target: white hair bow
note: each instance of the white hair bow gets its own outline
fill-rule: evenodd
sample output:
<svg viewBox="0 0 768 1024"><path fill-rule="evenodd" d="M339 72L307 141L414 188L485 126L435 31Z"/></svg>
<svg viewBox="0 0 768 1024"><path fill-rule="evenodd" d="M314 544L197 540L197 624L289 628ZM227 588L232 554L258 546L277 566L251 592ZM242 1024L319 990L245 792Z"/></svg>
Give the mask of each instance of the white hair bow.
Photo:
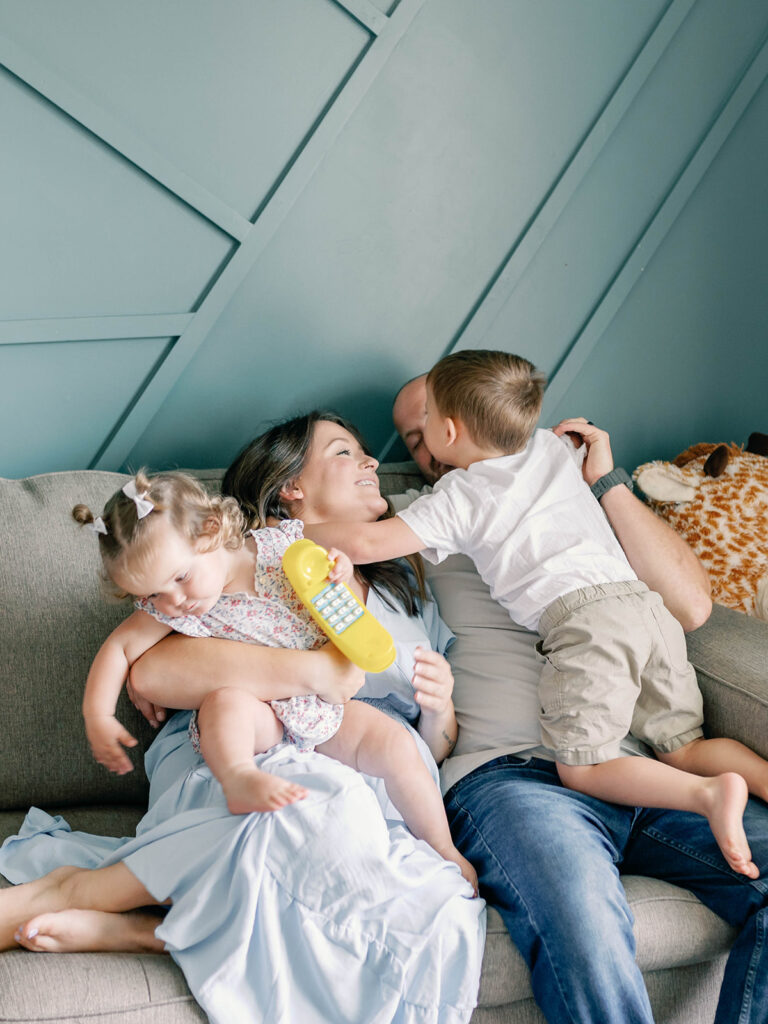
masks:
<svg viewBox="0 0 768 1024"><path fill-rule="evenodd" d="M106 525L101 517L96 517L92 522L85 525L96 534L108 535L108 531Z"/></svg>
<svg viewBox="0 0 768 1024"><path fill-rule="evenodd" d="M141 519L148 515L154 508L154 504L146 498L147 490L140 494L137 491L135 480L132 479L126 483L122 490L127 497L133 500L136 506L137 514L137 518Z"/></svg>

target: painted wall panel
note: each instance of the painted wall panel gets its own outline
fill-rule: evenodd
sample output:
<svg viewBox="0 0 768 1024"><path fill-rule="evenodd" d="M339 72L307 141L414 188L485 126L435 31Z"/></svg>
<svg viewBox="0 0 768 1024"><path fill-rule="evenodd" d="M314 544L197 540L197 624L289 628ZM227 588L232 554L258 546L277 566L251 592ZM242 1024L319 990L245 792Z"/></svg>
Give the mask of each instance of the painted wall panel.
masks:
<svg viewBox="0 0 768 1024"><path fill-rule="evenodd" d="M0 347L0 380L4 382L3 400L0 404L0 474L8 478L87 466L95 455L104 437L114 426L168 344L170 339L143 340L54 344L6 345ZM22 389L12 385L23 380L29 385Z"/></svg>
<svg viewBox="0 0 768 1024"><path fill-rule="evenodd" d="M105 107L216 195L250 218L347 72L369 41L369 34L331 0L177 0L67 0L66 5L57 0L12 0L4 28L7 35L90 97L98 97Z"/></svg>
<svg viewBox="0 0 768 1024"><path fill-rule="evenodd" d="M0 69L0 255L0 319L188 311L197 301L211 274L232 249L228 238L11 75Z"/></svg>
<svg viewBox="0 0 768 1024"><path fill-rule="evenodd" d="M388 437L390 396L399 382L440 356L587 128L651 29L659 7L645 6L619 15L611 2L571 5L486 2L473 7L456 1L427 4L305 192L135 450L131 458L155 462L169 449L213 463L240 447L261 420L285 415L297 407L332 404L363 422L375 447ZM218 414L216 437L184 411L208 382L214 393L229 396Z"/></svg>
<svg viewBox="0 0 768 1024"><path fill-rule="evenodd" d="M625 303L555 412L555 418L589 409L589 417L611 429L616 457L630 468L650 458L669 458L698 441L731 441L744 444L752 431L768 432L765 386L768 375L768 264L766 260L768 209L765 200L765 183L768 178L768 82L753 101Z"/></svg>

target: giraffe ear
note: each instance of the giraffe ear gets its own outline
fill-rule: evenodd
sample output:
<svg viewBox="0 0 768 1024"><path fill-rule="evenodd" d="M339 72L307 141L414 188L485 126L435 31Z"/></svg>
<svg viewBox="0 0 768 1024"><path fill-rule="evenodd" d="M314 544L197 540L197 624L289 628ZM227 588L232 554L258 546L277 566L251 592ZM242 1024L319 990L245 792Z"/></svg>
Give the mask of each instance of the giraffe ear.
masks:
<svg viewBox="0 0 768 1024"><path fill-rule="evenodd" d="M635 479L642 491L653 501L664 503L676 503L692 501L696 493L696 487L685 479L684 475L680 468L670 463L655 461L641 466L635 473Z"/></svg>

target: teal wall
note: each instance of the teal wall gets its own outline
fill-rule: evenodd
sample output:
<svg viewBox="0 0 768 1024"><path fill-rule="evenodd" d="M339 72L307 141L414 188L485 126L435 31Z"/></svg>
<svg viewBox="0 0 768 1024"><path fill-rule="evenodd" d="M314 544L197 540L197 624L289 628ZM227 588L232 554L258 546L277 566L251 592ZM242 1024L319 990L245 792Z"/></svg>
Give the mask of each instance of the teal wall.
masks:
<svg viewBox="0 0 768 1024"><path fill-rule="evenodd" d="M544 417L583 413L611 430L618 459L630 467L702 440L744 440L753 429L768 432L764 395L768 371L768 43L768 6L761 0L399 0L66 0L2 0L0 24L0 474L9 476L80 467L223 465L266 422L316 404L335 407L361 424L375 450L399 457L388 415L393 391L453 347L502 347L528 355L551 376Z"/></svg>

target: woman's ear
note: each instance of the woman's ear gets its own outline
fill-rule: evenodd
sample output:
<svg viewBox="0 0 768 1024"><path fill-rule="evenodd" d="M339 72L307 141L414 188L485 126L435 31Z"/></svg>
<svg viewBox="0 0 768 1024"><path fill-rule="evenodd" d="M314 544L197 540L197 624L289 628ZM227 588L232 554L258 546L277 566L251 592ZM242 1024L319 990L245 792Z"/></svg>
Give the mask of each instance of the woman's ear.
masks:
<svg viewBox="0 0 768 1024"><path fill-rule="evenodd" d="M303 500L303 492L299 484L298 480L293 480L284 485L279 492L279 497L286 501L294 502Z"/></svg>

